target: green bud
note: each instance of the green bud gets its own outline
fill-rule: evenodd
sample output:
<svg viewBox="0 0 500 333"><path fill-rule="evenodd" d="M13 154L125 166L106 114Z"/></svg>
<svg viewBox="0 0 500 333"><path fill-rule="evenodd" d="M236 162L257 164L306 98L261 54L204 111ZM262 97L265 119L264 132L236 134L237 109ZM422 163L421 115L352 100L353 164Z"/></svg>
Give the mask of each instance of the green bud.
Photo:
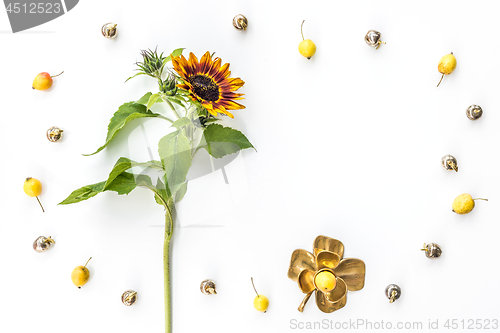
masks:
<svg viewBox="0 0 500 333"><path fill-rule="evenodd" d="M164 93L168 96L173 96L177 93L176 80L174 76L170 75L164 81L160 81L160 91Z"/></svg>
<svg viewBox="0 0 500 333"><path fill-rule="evenodd" d="M144 73L150 76L155 77L161 77L164 65L164 61L167 57L163 57L163 53L158 55L156 48L154 51L148 50L141 50L141 55L143 58L143 62L137 62L136 64L140 69Z"/></svg>

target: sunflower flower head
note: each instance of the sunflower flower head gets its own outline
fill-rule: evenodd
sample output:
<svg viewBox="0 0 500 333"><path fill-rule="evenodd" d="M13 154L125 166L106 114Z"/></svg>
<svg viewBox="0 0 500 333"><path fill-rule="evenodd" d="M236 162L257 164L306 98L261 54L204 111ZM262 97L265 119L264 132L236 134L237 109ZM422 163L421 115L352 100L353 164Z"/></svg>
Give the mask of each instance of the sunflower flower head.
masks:
<svg viewBox="0 0 500 333"><path fill-rule="evenodd" d="M234 119L234 115L227 110L233 110L244 109L244 106L234 101L242 99L244 94L234 93L245 84L240 78L229 78L229 62L221 66L221 59L217 57L213 60L208 50L199 61L193 53L190 53L188 61L183 55L172 58L173 69L177 72L182 82L178 87L189 92L189 95L193 101L197 101L213 116L217 116L217 114L224 114Z"/></svg>

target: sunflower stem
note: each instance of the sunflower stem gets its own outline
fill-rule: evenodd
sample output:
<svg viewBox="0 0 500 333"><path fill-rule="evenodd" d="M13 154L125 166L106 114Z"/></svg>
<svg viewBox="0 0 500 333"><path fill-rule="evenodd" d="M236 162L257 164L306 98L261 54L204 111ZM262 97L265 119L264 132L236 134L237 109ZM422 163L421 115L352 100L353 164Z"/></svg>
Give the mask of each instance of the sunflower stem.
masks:
<svg viewBox="0 0 500 333"><path fill-rule="evenodd" d="M169 98L162 97L162 98L170 107L177 118L178 119L182 118L180 116L173 105L168 99Z"/></svg>
<svg viewBox="0 0 500 333"><path fill-rule="evenodd" d="M164 117L162 118L168 121L173 124L174 122L174 121L166 117Z"/></svg>
<svg viewBox="0 0 500 333"><path fill-rule="evenodd" d="M171 311L170 278L169 260L170 244L170 240L166 237L164 241L164 247L163 251L164 261L164 293L165 315L165 333L171 333L172 329L171 320Z"/></svg>
<svg viewBox="0 0 500 333"><path fill-rule="evenodd" d="M164 277L164 294L165 316L165 333L172 333L172 326L171 299L170 276L170 267L169 263L170 255L170 243L172 236L173 232L173 228L174 220L173 222L172 212L173 200L168 200L168 202L165 206L166 210L165 219L165 231L164 242L163 255Z"/></svg>

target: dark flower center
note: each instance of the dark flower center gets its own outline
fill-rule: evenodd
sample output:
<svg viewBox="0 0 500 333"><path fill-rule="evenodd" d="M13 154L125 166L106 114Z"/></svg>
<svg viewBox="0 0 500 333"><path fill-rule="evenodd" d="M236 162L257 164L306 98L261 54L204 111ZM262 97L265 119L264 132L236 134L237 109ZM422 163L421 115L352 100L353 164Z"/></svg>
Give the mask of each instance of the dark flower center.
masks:
<svg viewBox="0 0 500 333"><path fill-rule="evenodd" d="M205 100L210 101L217 101L219 98L219 88L217 84L211 78L204 75L194 75L189 78L190 82L193 87L194 92L200 97Z"/></svg>

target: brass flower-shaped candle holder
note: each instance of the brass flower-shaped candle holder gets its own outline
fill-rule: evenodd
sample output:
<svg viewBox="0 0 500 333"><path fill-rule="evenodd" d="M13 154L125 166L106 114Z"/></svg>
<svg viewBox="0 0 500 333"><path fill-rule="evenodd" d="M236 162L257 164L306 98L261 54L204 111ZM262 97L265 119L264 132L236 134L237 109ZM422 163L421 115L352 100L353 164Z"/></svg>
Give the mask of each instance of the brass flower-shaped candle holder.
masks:
<svg viewBox="0 0 500 333"><path fill-rule="evenodd" d="M343 259L344 249L343 243L338 240L324 236L318 236L313 243L314 254L302 249L295 250L292 254L288 273L288 277L297 283L302 293L306 294L298 309L301 313L314 290L317 305L320 310L326 313L330 313L338 310L342 308L346 305L347 297L347 291L356 291L361 290L364 286L366 268L364 263L361 259L347 258Z"/></svg>

